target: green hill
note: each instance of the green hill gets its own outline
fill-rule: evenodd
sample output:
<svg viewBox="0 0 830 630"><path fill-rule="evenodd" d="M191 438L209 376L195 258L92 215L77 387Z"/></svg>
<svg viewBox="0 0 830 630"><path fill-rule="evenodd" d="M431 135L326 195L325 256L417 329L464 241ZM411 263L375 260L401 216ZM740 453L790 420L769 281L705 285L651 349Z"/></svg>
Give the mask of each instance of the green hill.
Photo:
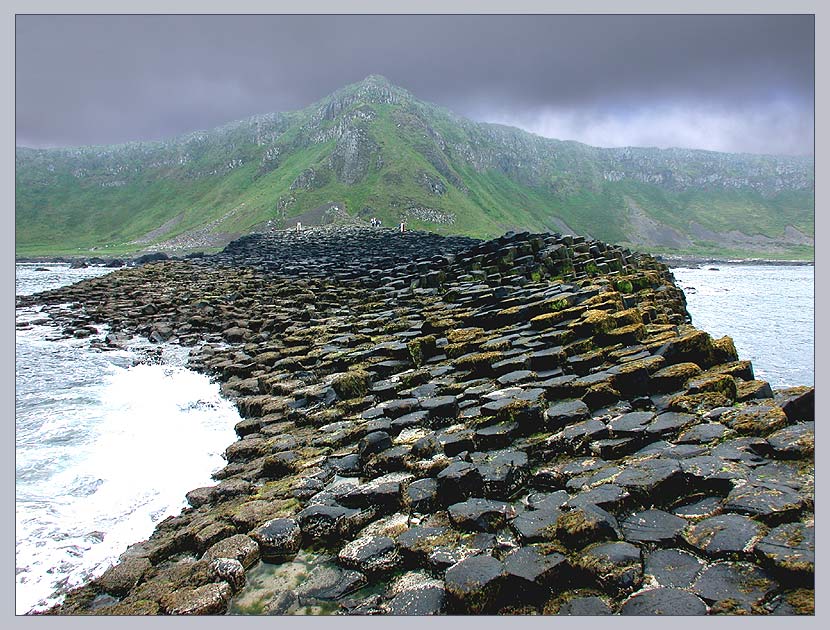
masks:
<svg viewBox="0 0 830 630"><path fill-rule="evenodd" d="M378 76L370 76L300 111L256 116L207 131L193 132L167 141L65 149L16 149L16 254L22 256L96 251L116 254L160 249L171 252L218 248L242 233L306 223L365 220L378 215L388 226L406 219L408 227L489 238L512 229L576 233L657 253L715 254L748 257L813 258L814 224L813 162L811 157L768 156L675 149L626 148L608 149L543 138L514 128L474 122L422 101Z"/></svg>

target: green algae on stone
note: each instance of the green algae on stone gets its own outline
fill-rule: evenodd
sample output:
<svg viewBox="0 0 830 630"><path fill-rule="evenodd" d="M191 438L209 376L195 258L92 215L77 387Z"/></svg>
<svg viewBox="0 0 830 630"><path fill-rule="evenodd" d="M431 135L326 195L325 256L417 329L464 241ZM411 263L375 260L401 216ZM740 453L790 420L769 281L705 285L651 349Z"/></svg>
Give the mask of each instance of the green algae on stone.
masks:
<svg viewBox="0 0 830 630"><path fill-rule="evenodd" d="M715 354L715 359L716 363L724 363L738 360L738 354L732 338L728 336L725 336L713 341L713 346Z"/></svg>
<svg viewBox="0 0 830 630"><path fill-rule="evenodd" d="M358 369L353 369L339 376L332 381L332 386L337 394L342 399L351 399L365 396L368 390L371 380L371 376L368 372Z"/></svg>
<svg viewBox="0 0 830 630"><path fill-rule="evenodd" d="M764 403L760 404L748 404L742 407L725 412L721 417L720 421L740 434L759 435L765 435L775 432L787 425L789 421L784 411L774 403Z"/></svg>
<svg viewBox="0 0 830 630"><path fill-rule="evenodd" d="M784 598L795 614L804 615L815 615L815 592L813 589L801 588L784 593Z"/></svg>
<svg viewBox="0 0 830 630"><path fill-rule="evenodd" d="M542 330L554 327L560 323L577 317L583 314L587 309L583 306L577 306L554 311L533 317L530 321L531 327L536 330Z"/></svg>
<svg viewBox="0 0 830 630"><path fill-rule="evenodd" d="M726 396L718 392L706 392L695 394L673 396L668 402L668 409L672 411L683 412L693 414L701 414L706 413L720 407L730 406L733 401Z"/></svg>
<svg viewBox="0 0 830 630"><path fill-rule="evenodd" d="M406 344L411 358L416 367L421 367L429 358L435 354L436 350L436 339L434 335L425 335L413 339Z"/></svg>
<svg viewBox="0 0 830 630"><path fill-rule="evenodd" d="M689 379L686 384L688 394L694 394L708 392L713 392L722 394L733 402L737 397L737 385L734 378L728 374L711 374L707 375L703 375Z"/></svg>

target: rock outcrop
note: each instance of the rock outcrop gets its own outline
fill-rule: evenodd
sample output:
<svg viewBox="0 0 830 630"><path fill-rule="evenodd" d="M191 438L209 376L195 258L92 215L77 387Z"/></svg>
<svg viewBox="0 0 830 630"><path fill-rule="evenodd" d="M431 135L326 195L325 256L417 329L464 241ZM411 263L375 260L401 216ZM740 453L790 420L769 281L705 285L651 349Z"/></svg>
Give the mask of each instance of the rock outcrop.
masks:
<svg viewBox="0 0 830 630"><path fill-rule="evenodd" d="M666 266L648 256L583 238L545 234L511 234L485 242L413 232L345 227L256 235L240 239L215 256L155 262L17 301L42 305L68 336L106 322L111 344L134 334L192 347L191 366L216 376L243 416L215 485L188 493L190 507L161 523L150 539L130 546L115 569L68 595L55 614L179 614L333 612L348 614L812 614L815 542L812 388L774 392L738 357L730 338L715 339L690 325L683 297Z"/></svg>

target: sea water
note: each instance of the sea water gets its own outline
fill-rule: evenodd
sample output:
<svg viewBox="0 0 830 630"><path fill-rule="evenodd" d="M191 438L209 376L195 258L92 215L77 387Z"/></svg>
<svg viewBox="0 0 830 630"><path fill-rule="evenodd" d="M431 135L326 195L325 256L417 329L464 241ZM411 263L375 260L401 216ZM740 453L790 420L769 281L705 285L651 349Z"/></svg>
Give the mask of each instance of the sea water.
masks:
<svg viewBox="0 0 830 630"><path fill-rule="evenodd" d="M711 264L695 268L676 268L671 271L687 299L687 307L694 325L716 337L727 335L733 339L740 358L752 361L756 378L768 381L773 388L814 384L814 266L794 266L726 264Z"/></svg>
<svg viewBox="0 0 830 630"><path fill-rule="evenodd" d="M57 328L39 323L16 332L16 613L21 614L43 609L62 600L63 592L103 573L130 544L146 539L162 519L179 513L185 505L185 494L196 487L214 484L209 475L224 465L222 451L237 438L233 428L239 417L232 404L220 396L218 384L186 368L187 349L170 345L162 346L161 356L148 352L149 342L139 340L122 350L101 351L90 348L89 340L61 339ZM48 265L50 272L34 271L43 265L17 265L17 293L31 293L111 271L98 268L70 270L67 265ZM36 309L17 309L17 322L45 320L45 315Z"/></svg>

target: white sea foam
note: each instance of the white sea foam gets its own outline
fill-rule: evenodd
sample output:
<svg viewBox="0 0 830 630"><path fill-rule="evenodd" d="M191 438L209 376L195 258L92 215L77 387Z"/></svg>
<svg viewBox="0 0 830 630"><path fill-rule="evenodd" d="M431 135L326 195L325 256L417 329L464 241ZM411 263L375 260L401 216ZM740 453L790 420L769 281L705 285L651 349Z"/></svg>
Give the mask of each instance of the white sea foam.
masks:
<svg viewBox="0 0 830 630"><path fill-rule="evenodd" d="M146 539L159 521L182 510L186 491L214 483L209 475L225 463L220 453L235 439L234 425L240 419L233 405L220 397L218 384L183 367L186 350L166 345L162 364L133 364L138 355L127 351L103 352L92 350L80 340L44 341L56 331L44 326L20 332L17 337L16 462L16 610L19 615L59 602L64 591L104 572L130 544Z"/></svg>

